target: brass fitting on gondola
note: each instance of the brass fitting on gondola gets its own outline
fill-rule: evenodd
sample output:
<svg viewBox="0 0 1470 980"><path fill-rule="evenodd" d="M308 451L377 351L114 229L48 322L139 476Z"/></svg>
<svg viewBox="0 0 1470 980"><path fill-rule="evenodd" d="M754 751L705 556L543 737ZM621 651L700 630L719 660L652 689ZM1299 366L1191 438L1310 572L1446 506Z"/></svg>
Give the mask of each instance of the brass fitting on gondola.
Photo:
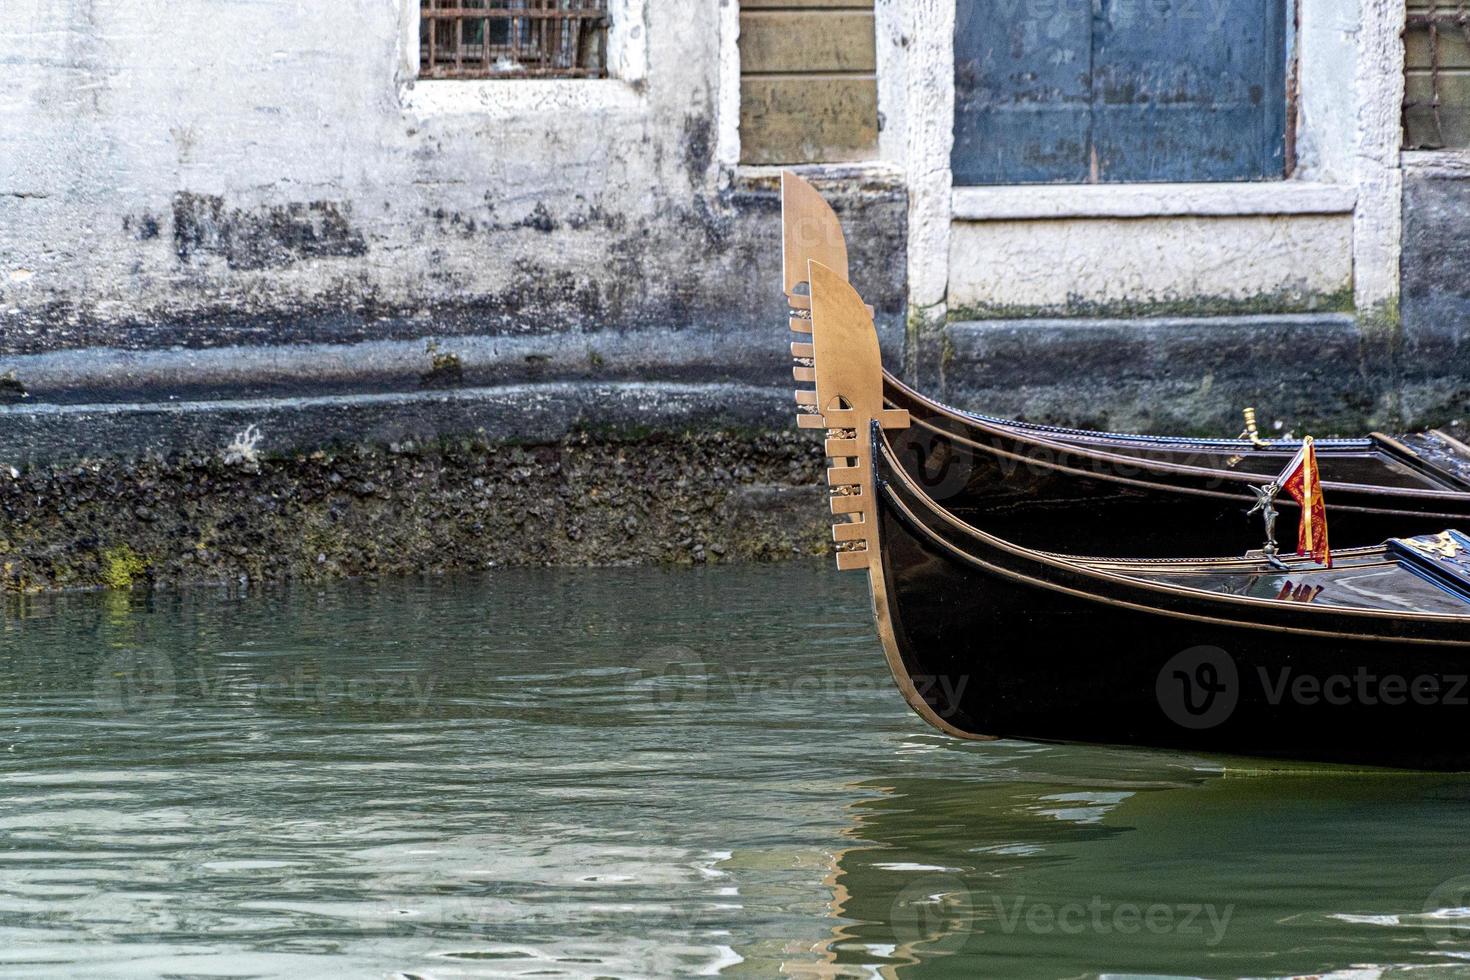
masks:
<svg viewBox="0 0 1470 980"><path fill-rule="evenodd" d="M1245 427L1237 438L1248 439L1257 448L1267 447L1268 443L1259 434L1256 411L1253 407L1245 407L1243 411ZM1232 469L1246 458L1241 454L1235 454L1225 460L1225 465Z"/></svg>
<svg viewBox="0 0 1470 980"><path fill-rule="evenodd" d="M1256 411L1254 407L1244 407L1243 412L1245 427L1238 438L1248 438L1257 449L1268 445L1267 441L1262 438L1259 433Z"/></svg>

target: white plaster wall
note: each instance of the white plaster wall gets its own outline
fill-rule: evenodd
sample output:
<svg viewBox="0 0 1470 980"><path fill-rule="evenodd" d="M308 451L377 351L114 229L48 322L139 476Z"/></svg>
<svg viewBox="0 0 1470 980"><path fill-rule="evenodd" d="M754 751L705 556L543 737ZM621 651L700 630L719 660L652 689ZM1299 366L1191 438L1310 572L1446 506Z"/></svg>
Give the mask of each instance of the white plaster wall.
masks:
<svg viewBox="0 0 1470 980"><path fill-rule="evenodd" d="M1299 19L1296 46L1298 60L1297 177L1305 180L1352 183L1354 179L1355 132L1358 109L1354 82L1358 56L1358 3L1354 0L1298 0Z"/></svg>
<svg viewBox="0 0 1470 980"><path fill-rule="evenodd" d="M1345 215L1131 218L957 222L951 234L949 306L952 312L980 309L992 313L1014 307L1058 311L1081 304L1145 304L1197 299L1244 300L1273 296L1288 300L1341 292L1352 283L1352 217Z"/></svg>
<svg viewBox="0 0 1470 980"><path fill-rule="evenodd" d="M907 99L906 84L908 68L907 0L874 0L876 69L878 94L879 130L879 156L881 160L901 168L905 163L908 153Z"/></svg>
<svg viewBox="0 0 1470 980"><path fill-rule="evenodd" d="M1403 0L1299 0L1300 20L1298 42L1300 65L1299 115L1297 133L1298 179L1352 185L1357 199L1354 226L1355 301L1361 310L1370 311L1392 301L1398 295L1398 257L1401 246L1402 175L1399 160L1401 145L1400 116L1403 93Z"/></svg>
<svg viewBox="0 0 1470 980"><path fill-rule="evenodd" d="M624 80L412 84L415 0L344 0L333 4L280 0L172 0L168 4L102 0L6 0L0 7L0 329L30 323L47 309L75 318L173 315L195 309L368 302L398 308L501 293L517 281L566 274L593 281L631 237L689 226L693 198L712 187L722 9L734 0L690 0L676 4L615 0L614 64ZM292 256L266 269L230 268L225 258L198 251L185 261L173 239L173 204L180 192L220 196L226 214L323 201L340 211L367 248L364 256Z"/></svg>
<svg viewBox="0 0 1470 980"><path fill-rule="evenodd" d="M1404 95L1404 47L1402 38L1405 10L1403 0L1360 0L1360 15L1356 36L1358 61L1353 83L1358 108L1354 130L1356 166L1353 177L1359 195L1354 224L1355 300L1360 312L1371 313L1385 309L1396 301L1399 291L1399 259L1402 243L1401 107Z"/></svg>
<svg viewBox="0 0 1470 980"><path fill-rule="evenodd" d="M944 318L946 297L950 286L951 153L953 142L955 0L905 0L901 42L905 50L904 121L906 153L903 161L909 184L908 268L911 312L922 321L937 322Z"/></svg>
<svg viewBox="0 0 1470 980"><path fill-rule="evenodd" d="M725 178L729 179L740 162L741 142L739 125L741 108L739 39L740 35L740 13L739 0L720 0L719 30L720 34L718 90L718 132L716 157Z"/></svg>
<svg viewBox="0 0 1470 980"><path fill-rule="evenodd" d="M613 0L615 80L558 82L413 83L416 0L349 0L334 5L286 0L175 0L167 4L101 0L7 0L0 4L0 330L44 330L60 321L350 304L412 311L562 281L573 298L663 293L675 304L718 231L708 214L722 166L738 159L738 0ZM1396 292L1399 196L1396 119L1401 90L1400 6L1388 0L1301 0L1300 182L1336 184L1355 192L1354 234L1344 241L1339 220L1300 214L1257 223L1280 231L1235 234L1249 223L1174 222L1149 241L1169 242L1170 262L1156 263L1147 243L1120 248L1085 217L1065 236L1004 221L954 222L949 159L952 137L954 0L876 0L882 161L901 167L909 189L908 270L911 308L927 320L943 319L946 303L1027 305L1035 290L996 275L996 264L1029 264L1032 240L1057 239L1080 275L1069 291L1086 301L1104 301L1130 281L1147 295L1184 296L1197 285L1213 296L1323 281L1335 292L1347 267L1362 306L1381 302ZM366 250L359 256L288 255L267 269L237 268L207 248L181 258L173 227L174 201L183 193L220 196L225 213L259 217L268 208L324 202L341 211ZM1263 258L1227 254L1268 240L1275 272ZM1115 269L1131 255L1148 264L1123 276L1086 271ZM1249 273L1217 290L1219 267ZM1218 267L1190 271L1187 255Z"/></svg>

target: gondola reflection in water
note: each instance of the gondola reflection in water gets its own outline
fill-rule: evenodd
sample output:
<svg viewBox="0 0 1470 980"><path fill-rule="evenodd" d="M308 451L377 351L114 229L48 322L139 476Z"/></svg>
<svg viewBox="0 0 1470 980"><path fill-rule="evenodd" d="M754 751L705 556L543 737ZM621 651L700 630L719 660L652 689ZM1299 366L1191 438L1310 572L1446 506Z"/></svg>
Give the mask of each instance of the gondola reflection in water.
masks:
<svg viewBox="0 0 1470 980"><path fill-rule="evenodd" d="M878 629L891 672L909 703L930 724L951 735L1149 746L1366 765L1470 770L1470 745L1464 738L1470 707L1470 540L1454 529L1391 538L1385 544L1336 550L1331 569L1294 556L1274 564L1258 550L1237 558L1084 558L1022 545L933 499L902 463L897 446L912 417L887 401L872 315L841 272L809 263L812 391L807 401L826 430L838 568L867 571ZM1175 527L1178 540L1189 540L1189 527Z"/></svg>

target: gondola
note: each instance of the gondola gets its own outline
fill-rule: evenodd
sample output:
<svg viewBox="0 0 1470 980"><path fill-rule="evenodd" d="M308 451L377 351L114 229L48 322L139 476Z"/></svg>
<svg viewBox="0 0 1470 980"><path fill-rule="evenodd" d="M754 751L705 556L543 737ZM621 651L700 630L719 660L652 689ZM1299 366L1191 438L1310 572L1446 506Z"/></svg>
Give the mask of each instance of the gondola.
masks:
<svg viewBox="0 0 1470 980"><path fill-rule="evenodd" d="M883 370L884 405L907 413L913 424L891 437L901 466L928 494L956 514L990 527L1018 544L1043 549L1077 550L1091 554L1169 557L1193 548L1213 553L1239 553L1251 540L1254 525L1244 517L1255 501L1251 488L1269 480L1301 446L1297 440L1211 439L1107 433L1032 424L962 412L923 396ZM1424 533L1452 524L1470 525L1470 482L1428 461L1398 441L1377 433L1365 439L1324 439L1316 442L1326 491L1333 501L1337 540L1344 545L1375 544L1393 535ZM809 184L789 172L782 178L784 282L793 331L810 332L806 263L816 260L847 280L847 251L842 231L831 208ZM792 344L795 380L810 382L815 376L813 344L804 339ZM813 390L797 390L799 426L822 427Z"/></svg>
<svg viewBox="0 0 1470 980"><path fill-rule="evenodd" d="M839 569L867 571L878 629L892 673L909 704L936 729L968 739L1004 738L1157 747L1359 765L1455 770L1470 769L1470 741L1461 741L1470 711L1470 538L1456 530L1394 538L1381 545L1339 550L1330 569L1296 557L1270 561L1259 551L1237 558L1086 558L1024 547L962 519L928 496L901 463L891 436L909 425L906 411L885 407L877 338L862 300L840 275L813 262L810 275L816 363L827 454L837 463L828 471Z"/></svg>

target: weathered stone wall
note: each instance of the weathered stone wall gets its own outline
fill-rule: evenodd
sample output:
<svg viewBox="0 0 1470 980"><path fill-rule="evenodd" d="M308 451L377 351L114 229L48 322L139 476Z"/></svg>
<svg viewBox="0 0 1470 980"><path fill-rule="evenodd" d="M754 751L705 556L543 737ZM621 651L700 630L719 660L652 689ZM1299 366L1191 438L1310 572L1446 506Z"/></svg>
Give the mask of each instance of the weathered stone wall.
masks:
<svg viewBox="0 0 1470 980"><path fill-rule="evenodd" d="M403 21L417 6L400 0L360 0L348 4L242 3L103 4L90 0L6 4L1 78L10 97L3 118L8 167L0 194L0 251L6 262L7 345L11 351L85 345L225 344L262 338L354 339L432 327L449 334L482 325L525 330L593 329L688 311L695 304L682 276L667 275L678 259L721 237L723 214L708 194L709 77L688 67L711 61L700 34L712 13L681 3L679 23L661 23L648 83L597 116L554 100L539 110L514 114L416 110L404 65ZM691 57L676 64L672 56L684 44Z"/></svg>
<svg viewBox="0 0 1470 980"><path fill-rule="evenodd" d="M1403 347L1411 359L1403 381L1412 404L1449 404L1460 419L1470 410L1470 263L1470 169L1460 154L1411 154L1422 159L1411 161L1405 171L1401 309Z"/></svg>
<svg viewBox="0 0 1470 980"><path fill-rule="evenodd" d="M496 565L686 563L775 560L826 553L829 547L820 444L802 434L707 433L627 439L581 436L546 443L515 446L463 439L260 457L189 453L30 468L24 473L0 470L0 590L23 591L75 587L247 583L477 569Z"/></svg>
<svg viewBox="0 0 1470 980"><path fill-rule="evenodd" d="M26 379L25 354L100 346L135 349L485 336L504 337L523 378L657 376L663 361L691 371L685 344L705 354L705 376L776 380L769 370L781 363L778 209L773 186L723 185L713 159L720 49L718 0L614 5L615 13L645 18L620 27L626 45L642 45L636 80L413 82L407 49L417 0L365 0L323 5L277 0L137 4L76 0L14 0L0 14L0 328L0 367ZM865 285L893 329L902 321L904 200L901 189L831 189L863 234L855 245ZM599 349L600 338L648 330L650 340L625 357ZM570 352L584 364L560 371Z"/></svg>

